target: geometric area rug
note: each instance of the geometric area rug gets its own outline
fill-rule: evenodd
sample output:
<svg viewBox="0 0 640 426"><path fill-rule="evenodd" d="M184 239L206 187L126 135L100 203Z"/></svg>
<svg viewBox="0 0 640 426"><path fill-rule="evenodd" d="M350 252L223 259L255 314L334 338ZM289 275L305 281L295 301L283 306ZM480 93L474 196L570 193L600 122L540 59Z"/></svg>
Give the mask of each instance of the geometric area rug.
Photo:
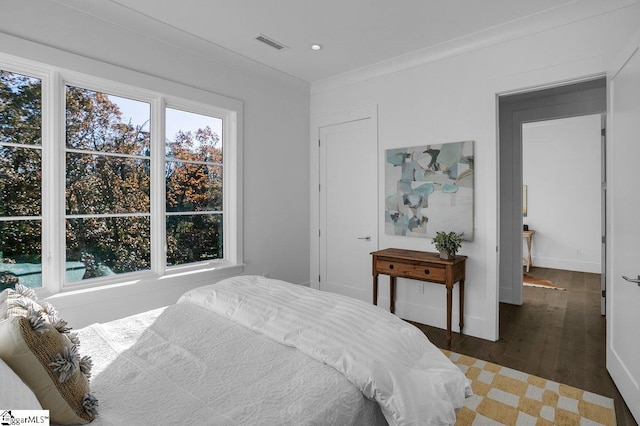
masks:
<svg viewBox="0 0 640 426"><path fill-rule="evenodd" d="M479 425L516 425L520 426L539 425L616 425L616 420L613 399L505 367L442 349L443 353L463 371L472 384L473 395L465 400L465 405L457 413L456 426Z"/></svg>

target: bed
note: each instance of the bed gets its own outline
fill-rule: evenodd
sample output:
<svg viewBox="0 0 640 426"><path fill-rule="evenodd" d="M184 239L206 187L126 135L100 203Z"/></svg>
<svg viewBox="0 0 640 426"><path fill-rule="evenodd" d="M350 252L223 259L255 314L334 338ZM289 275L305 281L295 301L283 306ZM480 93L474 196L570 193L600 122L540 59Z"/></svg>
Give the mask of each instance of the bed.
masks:
<svg viewBox="0 0 640 426"><path fill-rule="evenodd" d="M383 425L454 424L456 411L470 393L469 381L418 329L377 307L349 298L258 276L240 276L189 291L174 305L103 324L94 324L77 331L81 350L92 357L90 391L100 403L93 425L138 424L275 425Z"/></svg>

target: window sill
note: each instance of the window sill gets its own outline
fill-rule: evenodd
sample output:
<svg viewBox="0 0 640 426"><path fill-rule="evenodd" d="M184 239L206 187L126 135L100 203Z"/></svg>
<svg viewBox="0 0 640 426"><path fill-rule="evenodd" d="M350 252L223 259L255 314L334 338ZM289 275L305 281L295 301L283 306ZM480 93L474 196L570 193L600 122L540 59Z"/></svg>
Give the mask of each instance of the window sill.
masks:
<svg viewBox="0 0 640 426"><path fill-rule="evenodd" d="M242 273L244 268L244 264L231 264L227 262L208 262L195 265L190 265L168 269L163 276L149 271L141 272L135 272L107 277L96 278L70 283L66 283L58 293L53 293L48 287L36 289L36 293L39 298L51 297L56 298L60 295L72 295L112 289L120 287L132 287L132 291L137 287L146 287L145 284L159 285L161 283L172 282L185 276L191 276L190 281L199 285L204 285L208 283L225 277Z"/></svg>
<svg viewBox="0 0 640 426"><path fill-rule="evenodd" d="M222 279L243 273L244 265L217 264L219 265L202 265L198 268L184 268L179 271L171 271L161 277L151 273L138 274L133 280L131 276L122 277L117 281L110 281L107 285L102 279L81 287L76 286L64 288L61 292L49 296L46 300L54 305L62 317L76 328L80 328L96 322L105 322L173 304L187 291L204 285L216 283Z"/></svg>

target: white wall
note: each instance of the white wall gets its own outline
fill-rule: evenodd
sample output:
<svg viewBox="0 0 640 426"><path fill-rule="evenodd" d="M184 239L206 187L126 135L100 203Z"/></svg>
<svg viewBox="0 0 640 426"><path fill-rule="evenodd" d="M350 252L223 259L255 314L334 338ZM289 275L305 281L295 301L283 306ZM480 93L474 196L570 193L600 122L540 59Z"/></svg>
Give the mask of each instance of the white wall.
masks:
<svg viewBox="0 0 640 426"><path fill-rule="evenodd" d="M508 41L501 39L479 43L474 42L480 35L468 40L474 49L453 49L448 55L441 46L437 52L425 52L423 59L412 57L404 63L385 64L324 81L312 85L311 108L312 122L333 113L371 105L378 105L379 182L384 182L384 149L466 140L475 140L475 211L477 226L474 242L463 243L461 254L468 255L465 291L465 333L493 340L498 337L497 246L497 189L498 185L496 119L496 94L604 73L612 59L640 22L640 6L636 4L610 12L600 13L592 18L579 19L568 25L552 25L526 35L519 32L519 22L514 30L515 39ZM415 285L406 285L401 279L397 288L396 313L401 317L445 328L445 293L441 286L427 285L423 294L418 294ZM379 248L395 247L432 251L430 240L415 238L384 235L384 223L379 220ZM317 129L311 128L311 164L317 164ZM385 277L381 279L380 305L388 307L388 288ZM383 218L384 186L379 184L379 217ZM318 225L312 209L311 229ZM312 260L317 251L312 241ZM311 188L317 185L312 172ZM458 315L454 299L454 318ZM313 282L314 268L312 263L311 278Z"/></svg>
<svg viewBox="0 0 640 426"><path fill-rule="evenodd" d="M522 219L534 231L532 253L534 266L597 273L601 273L601 135L601 115L591 115L523 124L523 146L523 184L527 185L528 197L528 215Z"/></svg>
<svg viewBox="0 0 640 426"><path fill-rule="evenodd" d="M309 148L308 144L309 114L309 84L183 33L179 33L150 20L144 24L153 37L143 36L137 31L86 14L57 2L33 0L7 0L0 5L0 52L112 80L178 96L192 92L193 88L241 100L244 106L244 156L243 160L244 246L245 273L265 274L299 284L307 284L309 275ZM70 324L77 328L95 321L103 321L175 302L184 290L212 280L210 273L162 279L152 279L132 285L124 285L87 292L62 293L55 296L53 303Z"/></svg>

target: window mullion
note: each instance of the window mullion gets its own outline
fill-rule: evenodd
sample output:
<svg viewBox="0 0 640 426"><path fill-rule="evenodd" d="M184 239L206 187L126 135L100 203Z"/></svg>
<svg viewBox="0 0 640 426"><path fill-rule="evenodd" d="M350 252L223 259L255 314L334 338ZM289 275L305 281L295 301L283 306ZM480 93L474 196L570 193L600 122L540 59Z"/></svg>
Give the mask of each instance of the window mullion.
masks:
<svg viewBox="0 0 640 426"><path fill-rule="evenodd" d="M240 195L243 184L243 164L241 160L243 155L242 134L242 126L241 117L235 112L226 114L223 133L223 149L227 166L223 168L223 211L225 215L223 227L224 251L224 259L234 264L243 264L243 201Z"/></svg>
<svg viewBox="0 0 640 426"><path fill-rule="evenodd" d="M150 157L143 155L137 155L117 153L104 151L96 151L90 150L74 149L66 148L64 152L70 153L74 153L86 155L90 155L108 157L125 158L143 160L148 160Z"/></svg>
<svg viewBox="0 0 640 426"><path fill-rule="evenodd" d="M163 97L159 97L157 100L151 103L151 207L151 268L153 272L159 275L163 275L166 269L166 221L165 217L166 199L165 170L165 122L166 118L165 111L166 103Z"/></svg>
<svg viewBox="0 0 640 426"><path fill-rule="evenodd" d="M60 140L64 141L64 136L60 137L62 128L60 109L64 110L64 98L61 94L62 81L58 72L52 71L43 79L42 96L42 225L43 230L42 241L42 285L48 292L55 293L59 292L64 282L64 227L62 221L60 202L61 197L59 188L64 187L64 181L60 174L61 169L60 158Z"/></svg>

